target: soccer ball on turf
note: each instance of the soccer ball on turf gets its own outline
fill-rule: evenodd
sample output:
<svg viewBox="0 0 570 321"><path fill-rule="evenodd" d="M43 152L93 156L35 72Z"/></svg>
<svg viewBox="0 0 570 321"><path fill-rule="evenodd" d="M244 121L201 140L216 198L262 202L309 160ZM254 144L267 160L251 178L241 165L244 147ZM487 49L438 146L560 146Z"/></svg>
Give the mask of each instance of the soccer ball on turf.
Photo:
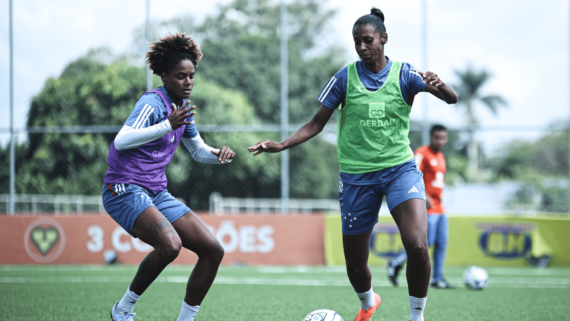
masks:
<svg viewBox="0 0 570 321"><path fill-rule="evenodd" d="M467 268L464 274L463 280L466 287L471 290L482 290L487 286L488 282L488 275L486 271L482 268L474 266Z"/></svg>
<svg viewBox="0 0 570 321"><path fill-rule="evenodd" d="M336 312L332 310L326 309L320 309L312 312L305 317L304 321L344 321L342 317Z"/></svg>

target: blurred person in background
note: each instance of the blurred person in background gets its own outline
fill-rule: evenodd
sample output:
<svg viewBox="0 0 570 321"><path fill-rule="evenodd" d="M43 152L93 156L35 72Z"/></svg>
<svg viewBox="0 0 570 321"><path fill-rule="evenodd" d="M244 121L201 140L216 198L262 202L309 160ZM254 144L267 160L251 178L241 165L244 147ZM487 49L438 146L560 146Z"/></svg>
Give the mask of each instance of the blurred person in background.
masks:
<svg viewBox="0 0 570 321"><path fill-rule="evenodd" d="M355 321L369 321L381 302L381 297L372 290L371 272L368 266L369 247L372 230L376 223L383 196L386 195L389 209L400 231L403 243L408 255L407 277L409 286L410 320L422 321L426 302L431 268L427 243L427 218L423 174L417 168L408 138L410 123L409 116L415 95L421 92L428 92L449 104L457 103L457 97L453 89L447 85L433 72L420 72L409 64L391 60L384 53L384 47L388 41L383 12L374 7L370 13L359 18L351 29L356 51L361 59L342 69L329 80L318 97L321 106L313 118L290 137L279 143L268 140L257 143L247 149L255 155L265 152L272 153L280 152L304 142L321 132L333 113L338 107L337 138L337 151L340 168L339 196L342 220L343 245L348 277L361 304Z"/></svg>
<svg viewBox="0 0 570 321"><path fill-rule="evenodd" d="M224 164L230 162L236 154L228 148L214 149L205 144L198 132L193 120L195 106L187 107L194 84L195 67L202 56L199 46L195 41L183 34L167 36L152 44L147 55L150 70L162 78L163 86L141 95L129 117L111 145L107 161L109 168L105 176L102 196L105 209L114 220L131 235L140 239L154 248L142 261L134 278L122 299L111 307L111 319L116 321L131 320L135 317L134 305L167 265L174 261L183 247L198 254L198 261L190 276L178 321L193 321L201 303L214 280L224 254L223 248L208 228L195 213L168 192L165 168L172 158L181 140L196 161L212 164Z"/></svg>
<svg viewBox="0 0 570 321"><path fill-rule="evenodd" d="M447 130L444 126L436 124L432 126L430 133L430 145L419 147L415 152L415 158L417 166L423 173L426 195L428 220L427 233L428 247L434 246L432 277L430 285L432 288L445 289L455 288L443 278L443 269L448 241L448 219L441 201L442 192L445 185L444 180L446 172L446 160L442 150L447 142ZM395 286L399 285L396 280L401 269L407 260L407 256L406 251L402 251L387 263L387 271L390 282Z"/></svg>

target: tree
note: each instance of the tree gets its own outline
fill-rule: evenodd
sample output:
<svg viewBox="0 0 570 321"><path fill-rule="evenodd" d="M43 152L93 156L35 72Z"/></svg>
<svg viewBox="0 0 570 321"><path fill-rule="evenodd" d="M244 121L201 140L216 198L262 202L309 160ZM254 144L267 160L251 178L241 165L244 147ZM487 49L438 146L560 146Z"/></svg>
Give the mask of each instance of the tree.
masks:
<svg viewBox="0 0 570 321"><path fill-rule="evenodd" d="M197 68L196 84L191 99L198 106L196 118L198 131L202 125L279 123L279 93L280 83L279 52L278 5L266 0L247 1L237 0L221 7L218 15L208 18L200 27L185 16L158 24L160 28L167 28L170 33L186 31L200 40L205 56ZM127 118L140 94L144 92L144 69L137 66L141 56L115 56L107 50L95 50L69 64L59 78L47 79L44 89L33 99L27 126L121 126ZM265 138L278 140L278 133L211 133L203 132L204 141L212 146L229 146L237 152L237 158L228 167L195 163L184 149L180 147L167 170L168 188L175 196L183 198L193 209L204 210L208 208L208 197L211 192L218 191L224 196L243 197L280 197L279 155L265 155L253 158L245 148ZM61 133L31 134L18 163L17 193L98 195L101 191L103 177L108 167L104 160L116 132L71 134ZM314 39L323 31L333 12L324 9L319 2L313 0L306 2L298 1L288 5L289 17L289 84L290 118L292 122L305 122L314 114L319 105L316 98L325 82L342 67L340 50L332 48L317 48ZM292 150L290 154L291 174L290 197L317 198L335 198L338 184L338 165L336 161L336 146L317 138ZM134 47L142 48L142 38L137 38ZM161 85L159 78L154 76L155 87Z"/></svg>
<svg viewBox="0 0 570 321"><path fill-rule="evenodd" d="M40 93L34 97L27 122L27 126L115 126L119 129L130 114L135 103L144 89L144 69L132 65L123 57L119 57L108 63L100 60L101 55L107 58L112 54L103 50L95 50L68 65L59 78L49 79ZM29 134L27 145L18 146L17 179L17 192L31 194L65 194L96 195L100 193L107 168L105 158L116 133L55 133ZM190 160L190 156L184 147L179 148L171 164L167 166L168 188L174 195L182 198L197 210L207 210L209 194L217 190L225 196L244 197L279 197L279 155L270 154L255 158L247 153L246 147L265 138L278 139L278 133L206 133L201 134L210 146L229 146L238 153L231 165L218 166L198 163ZM262 123L243 93L222 87L197 74L191 100L197 107L196 120L198 131L202 125L250 125ZM292 177L297 177L298 184L292 186L291 195L295 197L330 197L334 188L338 171L334 157L335 147L317 139L292 153L292 162L303 169L292 171ZM0 156L7 157L7 150L0 150ZM7 175L6 170L0 172L1 178ZM2 184L0 188L7 191L7 184ZM315 185L328 187L319 190Z"/></svg>
<svg viewBox="0 0 570 321"><path fill-rule="evenodd" d="M79 126L83 125L96 126L122 126L130 114L137 99L144 91L144 69L130 65L124 58L118 58L107 65L97 59L102 50L97 50L69 64L59 78L48 80L41 93L34 97L27 122L27 126ZM28 144L18 171L18 193L60 194L77 194L92 195L100 192L103 177L107 168L104 158L116 133L90 133L82 134L51 133L47 134L30 134ZM191 100L198 106L197 124L255 124L260 122L244 95L238 92L221 88L197 75L195 93ZM272 162L270 158L264 159L269 162L260 166L251 159L242 157L227 175L227 179L238 178L244 179L250 176L261 176L273 181L278 175L278 161ZM213 145L225 143L234 148L258 139L251 134L237 135L227 135L222 143L213 134ZM191 164L180 170L176 164L185 163L186 154L169 168L174 181L186 182Z"/></svg>
<svg viewBox="0 0 570 321"><path fill-rule="evenodd" d="M465 70L458 70L454 73L459 78L459 82L454 87L458 97L457 107L462 109L465 117L465 123L469 132L468 153L468 168L469 178L473 179L478 170L478 146L475 137L475 131L479 124L479 121L476 112L476 105L482 104L494 114L498 113L499 108L507 105L506 100L498 94L485 94L482 92L485 85L492 76L487 70L483 69L478 71L473 69L469 64Z"/></svg>
<svg viewBox="0 0 570 321"><path fill-rule="evenodd" d="M41 92L33 98L26 126L44 126L121 125L125 121L138 97L144 90L144 70L129 65L122 57L108 65L96 58L102 56L109 57L113 55L107 50L94 50L87 55L69 64L59 78L47 80ZM16 184L18 193L41 194L73 194L94 195L101 191L103 176L107 168L104 157L108 152L109 145L116 134L89 133L79 134L56 133L28 134L28 147L18 167Z"/></svg>
<svg viewBox="0 0 570 321"><path fill-rule="evenodd" d="M0 146L0 163L5 165L0 166L0 194L9 194L10 190L10 141L4 147ZM19 144L16 139L15 151L15 155L16 173L18 169L18 163L20 163L23 155L25 154L27 148L26 144ZM4 203L3 205L0 205L0 212L8 212L8 204Z"/></svg>
<svg viewBox="0 0 570 321"><path fill-rule="evenodd" d="M201 133L206 143L212 146L230 146L236 153L236 157L231 164L222 166L203 164L192 161L186 151L177 151L176 157L167 169L167 177L171 177L168 188L175 195L188 200L192 208L207 210L210 193L219 192L225 197L280 198L280 156L276 154L266 154L254 157L246 149L253 144L267 138L275 140L279 139L279 133ZM290 195L294 198L333 198L338 184L338 166L336 160L336 146L323 141L318 137L291 150L290 167L291 182ZM244 94L224 88L214 83L205 80L204 76L197 74L195 86L191 99L193 104L197 105L196 126L200 132L200 124L230 125L235 124L256 124L260 123L254 109L248 102Z"/></svg>
<svg viewBox="0 0 570 321"><path fill-rule="evenodd" d="M568 196L568 175L569 157L567 124L557 123L550 126L550 131L535 141L516 140L505 144L501 149L502 153L491 162L491 166L495 180L514 180L520 182L521 186L513 196L510 202L513 207L521 206L547 212L568 212L569 205Z"/></svg>
<svg viewBox="0 0 570 321"><path fill-rule="evenodd" d="M173 160L167 168L167 176L169 180L168 188L171 193L186 200L191 207L196 210L208 210L209 195L214 192L220 192L223 196L242 197L272 197L272 191L279 191L279 155L269 155L253 158L246 150L252 143L260 140L261 135L268 135L261 133L214 133L207 132L201 134L207 144L214 147L228 146L237 153L231 164L221 165L202 164L192 160L187 150L183 147L179 147ZM252 105L248 102L244 94L234 90L230 90L208 81L198 72L195 81L195 86L191 97L192 103L197 106L195 119L198 132L202 124L213 125L260 124L259 120ZM276 136L276 132L271 135Z"/></svg>
<svg viewBox="0 0 570 321"><path fill-rule="evenodd" d="M264 123L280 123L280 79L279 18L279 4L266 0L247 1L236 0L228 4L221 6L217 14L206 19L202 25L196 25L191 17L183 16L155 24L155 35L178 32L184 32L195 37L200 43L204 56L197 69L202 78L223 88L233 89L241 92L254 107L254 114ZM320 1L297 1L288 4L289 54L289 118L291 123L302 123L308 121L320 106L316 98L327 80L342 67L343 51L337 48L317 48L315 40L325 30L335 11L324 9ZM338 181L338 165L336 159L336 147L323 141L318 137L290 151L290 196L296 198L335 198ZM238 190L218 190L225 196L248 197L280 197L279 180L268 180L268 176L258 179L250 176L249 186L257 186L253 190L245 186ZM266 138L278 140L278 134L259 133L253 141L238 140L245 147ZM217 119L201 114L201 123L217 124ZM208 133L204 138L219 137L216 143L223 143L223 134ZM255 160L270 157L278 167L279 161L268 154L255 158ZM142 29L137 32L136 43L142 43ZM196 164L206 172L212 170L205 165ZM205 201L207 194L192 198ZM200 95L197 84L195 95ZM248 156L242 154L236 160ZM220 109L216 114L223 113Z"/></svg>
<svg viewBox="0 0 570 321"><path fill-rule="evenodd" d="M220 7L219 13L206 19L202 25L194 25L190 16L183 16L156 24L155 34L185 32L199 40L204 56L197 70L209 81L213 81L226 88L232 88L244 93L250 102L254 105L256 114L266 123L280 123L280 73L279 3L267 0L236 0ZM321 47L315 40L324 32L334 16L335 11L324 9L322 2L312 0L308 1L295 1L287 5L288 12L289 86L289 117L291 123L302 123L308 121L321 104L316 100L322 88L330 77L343 67L344 51L337 47ZM143 33L138 30L135 48L140 48Z"/></svg>

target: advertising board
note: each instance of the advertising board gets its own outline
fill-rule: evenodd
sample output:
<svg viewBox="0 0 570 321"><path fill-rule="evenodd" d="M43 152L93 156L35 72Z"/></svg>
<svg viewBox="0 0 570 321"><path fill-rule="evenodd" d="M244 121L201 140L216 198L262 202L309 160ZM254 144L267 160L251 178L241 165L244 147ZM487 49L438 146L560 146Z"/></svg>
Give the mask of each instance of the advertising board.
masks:
<svg viewBox="0 0 570 321"><path fill-rule="evenodd" d="M0 216L0 264L96 264L105 263L105 252L114 251L121 263L138 264L153 248L124 231L113 219L106 215L74 216L43 216ZM225 249L225 255L222 264L287 265L313 265L324 264L324 217L320 215L260 215L250 216L246 215L234 216L200 215L200 217L211 230ZM184 248L174 263L179 264L194 264L197 260L197 256Z"/></svg>
<svg viewBox="0 0 570 321"><path fill-rule="evenodd" d="M459 217L449 216L449 243L446 258L446 266L455 266L477 265L486 266L526 266L526 258L530 256L537 257L548 255L553 257L550 266L570 266L570 218L528 218L506 217ZM375 226L371 237L369 265L385 265L388 259L394 256L403 249L398 228L391 217L380 217L378 222ZM326 263L332 265L344 265L340 216L333 215L325 217L325 233Z"/></svg>

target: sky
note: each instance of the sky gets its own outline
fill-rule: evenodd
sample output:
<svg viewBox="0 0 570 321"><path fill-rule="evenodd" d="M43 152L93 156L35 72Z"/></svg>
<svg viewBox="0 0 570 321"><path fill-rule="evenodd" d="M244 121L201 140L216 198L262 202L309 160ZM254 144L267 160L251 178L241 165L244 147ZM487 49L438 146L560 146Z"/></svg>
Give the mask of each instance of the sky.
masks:
<svg viewBox="0 0 570 321"><path fill-rule="evenodd" d="M567 119L570 113L569 80L569 0L553 0L548 2L503 0L458 1L450 0L428 0L428 70L437 73L444 82L452 84L457 80L453 71L466 68L470 64L475 68L485 68L494 75L482 92L502 95L509 105L495 116L480 105L477 112L484 128L526 128L545 127L553 122ZM145 22L144 0L110 0L88 1L54 0L16 0L14 4L14 92L15 128L24 127L31 99L39 93L46 80L51 77L58 77L68 63L87 53L92 48L107 46L117 53L130 50L134 29ZM351 1L329 0L326 6L338 9L324 39L324 46L333 41L346 49L346 64L358 59L352 44L351 28L356 18L368 13L372 6L377 6L384 12L389 41L385 48L386 54L391 59L410 63L421 70L427 70L422 64L421 33L421 0L405 0L381 1L357 0ZM191 1L177 0L151 0L151 19L162 20L189 13L201 22L207 15L215 14L219 4L230 0ZM8 0L0 0L0 87L1 107L0 128L7 128L9 124L8 72L9 68L8 33ZM451 106L429 97L428 120L456 128L463 126L462 115L456 106ZM493 147L505 140L517 138L535 138L541 133L533 130L501 131L482 132L479 139L490 142ZM421 120L425 111L423 99L416 99L411 116L413 120ZM7 134L0 132L0 142L5 142ZM315 86L322 87L328 79ZM319 104L315 99L315 111Z"/></svg>

